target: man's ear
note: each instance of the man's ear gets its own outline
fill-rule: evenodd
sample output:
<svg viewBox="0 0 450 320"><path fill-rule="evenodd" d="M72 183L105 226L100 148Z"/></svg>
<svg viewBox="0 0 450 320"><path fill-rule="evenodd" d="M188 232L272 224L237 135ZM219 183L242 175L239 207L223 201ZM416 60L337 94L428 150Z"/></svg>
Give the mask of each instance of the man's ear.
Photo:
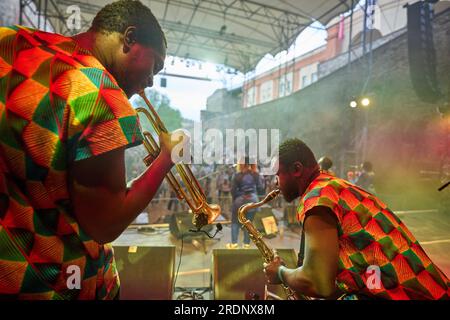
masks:
<svg viewBox="0 0 450 320"><path fill-rule="evenodd" d="M133 45L136 43L137 43L137 36L136 27L132 26L128 26L130 27L127 27L123 35L123 41L124 49L124 53L128 53Z"/></svg>
<svg viewBox="0 0 450 320"><path fill-rule="evenodd" d="M300 177L302 175L303 171L303 166L299 161L295 161L292 165L292 173L294 177Z"/></svg>

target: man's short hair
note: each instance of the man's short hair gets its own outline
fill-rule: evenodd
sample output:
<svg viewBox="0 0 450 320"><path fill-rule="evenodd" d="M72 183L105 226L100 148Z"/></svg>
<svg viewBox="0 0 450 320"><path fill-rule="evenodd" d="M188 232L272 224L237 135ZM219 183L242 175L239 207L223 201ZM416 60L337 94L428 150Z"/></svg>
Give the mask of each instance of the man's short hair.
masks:
<svg viewBox="0 0 450 320"><path fill-rule="evenodd" d="M167 42L163 31L159 23L149 8L136 0L120 0L107 5L100 10L95 17L92 23L91 30L98 32L108 33L115 32L124 33L127 27L134 26L136 29L137 42L144 45L151 47L160 53L165 52L165 48L167 47Z"/></svg>
<svg viewBox="0 0 450 320"><path fill-rule="evenodd" d="M288 167L292 165L296 161L300 162L303 166L308 167L313 167L317 165L316 159L313 153L309 147L301 140L296 138L292 138L285 141L280 145L279 150L279 161L283 166Z"/></svg>

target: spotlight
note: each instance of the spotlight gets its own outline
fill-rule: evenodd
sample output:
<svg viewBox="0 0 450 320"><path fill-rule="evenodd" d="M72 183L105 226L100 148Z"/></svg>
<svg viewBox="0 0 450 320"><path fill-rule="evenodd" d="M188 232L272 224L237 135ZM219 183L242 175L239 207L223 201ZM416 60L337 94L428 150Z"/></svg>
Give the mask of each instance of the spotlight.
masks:
<svg viewBox="0 0 450 320"><path fill-rule="evenodd" d="M352 108L356 108L358 105L356 101L354 100L353 99L350 103L350 107Z"/></svg>
<svg viewBox="0 0 450 320"><path fill-rule="evenodd" d="M361 105L365 107L369 106L370 104L370 99L368 98L363 98L361 101Z"/></svg>

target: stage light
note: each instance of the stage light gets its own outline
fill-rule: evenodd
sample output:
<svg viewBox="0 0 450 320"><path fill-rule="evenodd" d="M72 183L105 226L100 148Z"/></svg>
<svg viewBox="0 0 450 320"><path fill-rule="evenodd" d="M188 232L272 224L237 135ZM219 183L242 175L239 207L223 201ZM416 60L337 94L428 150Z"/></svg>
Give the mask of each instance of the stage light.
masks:
<svg viewBox="0 0 450 320"><path fill-rule="evenodd" d="M370 99L368 98L363 98L361 101L361 105L365 107L369 106L370 104Z"/></svg>
<svg viewBox="0 0 450 320"><path fill-rule="evenodd" d="M222 37L223 36L227 28L226 25L223 25L220 29L219 33Z"/></svg>
<svg viewBox="0 0 450 320"><path fill-rule="evenodd" d="M356 108L358 105L356 101L354 100L352 100L349 105L350 105L351 108Z"/></svg>

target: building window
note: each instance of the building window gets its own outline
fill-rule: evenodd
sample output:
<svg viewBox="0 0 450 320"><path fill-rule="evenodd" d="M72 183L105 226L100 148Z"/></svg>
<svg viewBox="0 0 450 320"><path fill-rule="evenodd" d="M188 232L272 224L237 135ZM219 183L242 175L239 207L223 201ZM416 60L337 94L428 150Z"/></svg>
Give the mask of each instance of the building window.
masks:
<svg viewBox="0 0 450 320"><path fill-rule="evenodd" d="M309 85L310 83L310 77L308 75L304 75L302 78L302 88L303 88Z"/></svg>
<svg viewBox="0 0 450 320"><path fill-rule="evenodd" d="M284 75L281 75L279 79L279 97L287 96L288 95L292 93L293 73L291 72Z"/></svg>
<svg viewBox="0 0 450 320"><path fill-rule="evenodd" d="M302 89L314 82L318 80L318 63L315 63L308 65L300 69L299 75L300 85L300 89Z"/></svg>
<svg viewBox="0 0 450 320"><path fill-rule="evenodd" d="M255 89L256 88L252 87L248 89L247 94L247 102L246 107L250 107L254 105L255 105Z"/></svg>
<svg viewBox="0 0 450 320"><path fill-rule="evenodd" d="M263 103L269 101L273 99L273 80L271 80L263 83L260 88L261 100L260 102Z"/></svg>

